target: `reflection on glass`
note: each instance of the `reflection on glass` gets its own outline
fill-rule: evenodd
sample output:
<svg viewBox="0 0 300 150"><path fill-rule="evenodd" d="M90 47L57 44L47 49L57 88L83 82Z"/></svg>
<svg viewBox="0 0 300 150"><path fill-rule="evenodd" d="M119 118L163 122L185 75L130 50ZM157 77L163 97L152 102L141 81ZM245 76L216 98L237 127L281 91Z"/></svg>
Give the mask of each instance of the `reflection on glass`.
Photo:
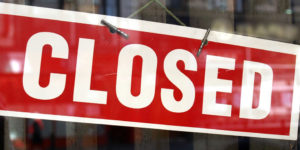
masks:
<svg viewBox="0 0 300 150"><path fill-rule="evenodd" d="M292 149L296 142L250 138L235 137L218 135L197 134L181 132L172 132L156 130L98 125L91 125L53 121L12 118L6 117L6 123L1 123L1 127L6 129L5 145L5 149L39 149L148 149L243 149ZM193 27L206 28L213 26L212 30L223 32L232 33L269 39L298 44L300 43L299 26L300 2L295 0L280 1L272 0L255 0L251 1L235 0L191 0L184 2L177 0L162 0L162 3L186 24ZM23 0L5 1L31 5L95 13L101 13L126 17L136 10L143 6L149 1L125 0L120 1L116 0L79 0L75 1L63 0L50 1L48 0L37 1L31 0L27 1ZM264 128L271 130L275 127L281 126L284 127L290 125L282 123L285 118L284 114L291 108L292 104L287 100L292 98L293 83L284 81L273 82L273 89L275 92L271 95L279 100L274 103L274 111L270 112L271 115L278 114L282 114L282 117L271 123L267 124L263 123L259 124L250 121L247 127ZM5 55L3 49L0 52L0 61L2 66L0 69L0 74L21 74L23 66L22 58L17 54L11 54ZM164 10L154 3L135 17L140 19L179 24L179 23L171 19ZM14 44L13 37L17 31L6 24L15 25L12 20L4 20L0 17L0 45L7 47ZM218 100L219 103L226 103L226 101L231 100L233 109L240 107L240 95L236 88L234 88L231 96L225 96ZM211 123L212 125L217 124L242 129L246 127L234 123L230 124L220 119ZM254 88L253 103L254 107L258 107L259 91L260 86L258 83ZM12 89L15 81L13 79L1 78L0 88L3 83L10 82ZM293 68L286 64L286 66L279 65L274 67L289 73L289 68ZM223 41L230 40L231 34L223 34L224 36L217 37ZM6 98L0 94L0 107L5 107ZM70 114L75 113L75 108L71 106L66 111ZM141 28L139 24L133 24L134 28ZM285 76L293 77L293 74L286 73ZM248 58L254 57L245 53ZM199 90L203 90L202 87L195 87ZM87 113L92 114L92 111L86 110ZM70 33L76 30L70 29ZM116 40L111 42L120 42Z"/></svg>

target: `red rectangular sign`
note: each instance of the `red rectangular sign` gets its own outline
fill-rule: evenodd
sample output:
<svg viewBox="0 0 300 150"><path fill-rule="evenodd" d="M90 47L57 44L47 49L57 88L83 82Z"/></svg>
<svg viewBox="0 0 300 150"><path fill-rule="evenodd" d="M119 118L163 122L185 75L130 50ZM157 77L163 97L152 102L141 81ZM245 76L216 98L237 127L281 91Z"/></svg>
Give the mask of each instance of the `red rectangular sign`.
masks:
<svg viewBox="0 0 300 150"><path fill-rule="evenodd" d="M230 34L211 31L208 38L208 43L198 57L196 55L206 30L150 22L76 12L0 3L0 115L9 116L92 123L182 131L281 139L296 140L297 136L299 110L299 57L300 47L295 45ZM129 36L128 40L117 34L112 34L107 27L99 23L103 19L117 26Z"/></svg>

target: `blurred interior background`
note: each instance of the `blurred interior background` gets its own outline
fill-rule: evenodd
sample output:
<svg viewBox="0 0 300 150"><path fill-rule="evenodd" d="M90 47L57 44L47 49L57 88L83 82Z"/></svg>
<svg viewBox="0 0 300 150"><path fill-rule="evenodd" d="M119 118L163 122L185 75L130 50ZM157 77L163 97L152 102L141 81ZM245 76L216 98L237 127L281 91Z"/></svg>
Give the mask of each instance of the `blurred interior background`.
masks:
<svg viewBox="0 0 300 150"><path fill-rule="evenodd" d="M212 30L279 41L296 44L300 44L300 1L296 0L0 0L0 2L4 2L43 7L109 15L114 16L127 17L137 19L205 29L211 27ZM14 149L18 150L41 149L49 150L78 149L98 150L102 149L112 150L110 149L146 150L150 149L179 150L194 150L199 149L207 150L211 149L232 150L255 150L259 149L266 150L286 150L300 149L298 145L299 141L289 141L242 137L217 135L192 133L169 131L135 128L65 122L6 117L0 117L0 149Z"/></svg>

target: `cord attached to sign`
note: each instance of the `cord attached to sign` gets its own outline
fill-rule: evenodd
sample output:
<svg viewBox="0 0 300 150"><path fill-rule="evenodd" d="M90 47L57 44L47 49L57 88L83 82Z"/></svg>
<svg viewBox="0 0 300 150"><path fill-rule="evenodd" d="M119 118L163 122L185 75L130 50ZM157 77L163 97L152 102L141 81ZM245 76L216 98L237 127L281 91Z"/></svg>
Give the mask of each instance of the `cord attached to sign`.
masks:
<svg viewBox="0 0 300 150"><path fill-rule="evenodd" d="M113 25L109 23L103 19L102 18L101 23L104 25L109 28L109 29L111 33L116 33L120 35L126 39L130 38L129 37L129 35L119 29ZM207 39L211 29L211 27L209 27L206 32L204 37L201 42L200 49L199 47L197 54L197 56L198 58L204 46L206 46L208 44L208 40Z"/></svg>
<svg viewBox="0 0 300 150"><path fill-rule="evenodd" d="M201 42L201 45L197 53L197 57L199 57L200 54L203 48L203 47L207 45L208 41L207 39L211 29L211 27L209 27L206 32L204 37Z"/></svg>
<svg viewBox="0 0 300 150"><path fill-rule="evenodd" d="M102 24L109 28L109 29L111 33L116 33L120 35L126 39L130 38L129 37L129 35L119 29L113 25L109 23L103 19L101 21Z"/></svg>

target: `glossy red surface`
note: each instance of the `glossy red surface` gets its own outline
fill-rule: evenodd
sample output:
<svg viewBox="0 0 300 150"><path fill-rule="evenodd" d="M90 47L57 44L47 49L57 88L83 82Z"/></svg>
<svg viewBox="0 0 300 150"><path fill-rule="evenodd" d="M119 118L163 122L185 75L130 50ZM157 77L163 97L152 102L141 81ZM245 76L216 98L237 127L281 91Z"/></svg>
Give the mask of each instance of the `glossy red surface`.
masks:
<svg viewBox="0 0 300 150"><path fill-rule="evenodd" d="M291 115L296 56L287 54L273 52L250 48L211 42L206 46L199 57L195 56L202 41L187 38L129 30L122 30L130 35L128 41L116 34L111 34L106 27L67 22L8 15L0 15L0 109L13 111L70 116L116 120L179 126L237 131L273 134L284 135L289 135ZM119 51L128 44L141 44L146 45L154 50L158 58L156 84L155 94L153 102L147 107L142 109L135 109L129 108L121 104L116 95L116 79ZM56 33L65 38L69 46L69 59L57 59L51 57L51 46L44 46L41 69L40 81L40 85L46 87L49 82L50 73L62 73L67 75L66 83L66 87L62 95L52 100L41 100L35 99L27 95L24 90L22 84L23 67L27 41L34 34L40 32L49 32ZM271 110L270 114L264 119L259 120L243 119L239 118L239 112L243 67L244 60L248 60L268 64L274 71ZM191 79L196 89L196 96L194 105L189 111L182 113L173 113L164 108L160 99L161 88L165 88L174 89L175 97L179 100L182 95L179 89L168 80L163 69L163 61L168 52L175 49L184 49L194 54L198 65L198 71L188 71L184 70L184 65L181 61L177 65L182 72ZM206 55L212 55L233 58L236 60L235 69L231 70L219 69L218 77L221 79L232 80L233 84L233 88L232 93L217 92L217 102L232 105L232 116L230 117L207 115L202 114L203 96L203 91ZM95 48L93 61L91 89L97 90L108 91L107 104L94 104L73 102L73 95L77 54L78 44L79 38L95 39ZM138 95L140 91L140 80L142 62L142 58L136 57L133 64L132 95ZM260 76L256 74L254 93L254 102L253 107L257 107L258 97L260 90Z"/></svg>

